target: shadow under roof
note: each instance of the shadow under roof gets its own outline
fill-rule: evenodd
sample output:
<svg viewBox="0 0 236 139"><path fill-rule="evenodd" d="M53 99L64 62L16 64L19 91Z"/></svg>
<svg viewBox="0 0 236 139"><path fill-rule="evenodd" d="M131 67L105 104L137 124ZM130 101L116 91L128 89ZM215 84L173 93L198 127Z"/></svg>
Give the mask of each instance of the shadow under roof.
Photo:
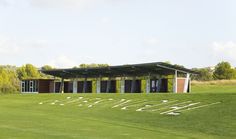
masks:
<svg viewBox="0 0 236 139"><path fill-rule="evenodd" d="M114 66L101 67L87 68L81 68L61 69L45 70L41 70L43 73L57 77L68 79L71 78L88 78L107 77L120 77L139 76L158 75L171 75L175 74L176 69L179 73L184 73L197 74L197 73L189 69L161 62L157 62L153 63L133 64L126 65Z"/></svg>

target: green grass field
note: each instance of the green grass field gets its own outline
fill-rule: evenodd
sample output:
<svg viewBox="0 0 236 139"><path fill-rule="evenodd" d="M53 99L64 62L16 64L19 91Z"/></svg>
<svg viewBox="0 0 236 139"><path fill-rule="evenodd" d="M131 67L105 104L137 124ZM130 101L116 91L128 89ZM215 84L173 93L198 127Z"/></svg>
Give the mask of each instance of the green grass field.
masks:
<svg viewBox="0 0 236 139"><path fill-rule="evenodd" d="M203 87L193 86L193 93L189 94L101 94L56 94L22 95L17 94L13 95L0 95L0 138L7 139L112 139L151 139L164 138L168 139L173 138L181 139L185 138L216 139L220 139L224 138L229 139L236 138L236 91L235 86L227 87L213 87L207 86ZM181 108L174 110L174 107ZM172 113L180 115L170 115ZM228 93L223 94L224 90Z"/></svg>

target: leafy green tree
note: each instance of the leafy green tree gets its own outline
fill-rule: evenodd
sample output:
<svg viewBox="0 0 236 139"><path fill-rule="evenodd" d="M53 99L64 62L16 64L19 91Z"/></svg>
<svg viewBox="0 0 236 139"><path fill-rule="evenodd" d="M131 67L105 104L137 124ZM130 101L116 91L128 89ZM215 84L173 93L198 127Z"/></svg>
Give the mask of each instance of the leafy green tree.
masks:
<svg viewBox="0 0 236 139"><path fill-rule="evenodd" d="M44 66L40 68L43 70L52 70L54 68L52 66L48 65L44 65Z"/></svg>
<svg viewBox="0 0 236 139"><path fill-rule="evenodd" d="M93 64L81 64L80 63L79 68L88 68L101 67L107 67L110 65L106 64L97 64L91 63Z"/></svg>
<svg viewBox="0 0 236 139"><path fill-rule="evenodd" d="M236 76L236 74L235 69L232 68L229 62L221 62L217 64L215 68L215 70L213 74L214 79L220 79L218 80L227 79L234 79Z"/></svg>
<svg viewBox="0 0 236 139"><path fill-rule="evenodd" d="M11 93L19 91L19 79L17 77L16 71L16 67L12 66L0 66L0 93Z"/></svg>
<svg viewBox="0 0 236 139"><path fill-rule="evenodd" d="M31 64L27 64L25 65L24 65L21 67L17 69L18 78L21 80L24 79L34 78L38 78L41 77L41 76L37 68Z"/></svg>
<svg viewBox="0 0 236 139"><path fill-rule="evenodd" d="M42 78L46 79L50 79L55 78L53 76L44 74L42 71L41 73L40 73ZM43 65L45 66L41 67L41 70L50 70L55 69L49 65Z"/></svg>
<svg viewBox="0 0 236 139"><path fill-rule="evenodd" d="M204 81L208 81L213 80L213 70L210 69L212 68L199 68L201 69L194 68L196 69L191 69L197 72L199 73L197 75L193 75L192 78L194 80Z"/></svg>

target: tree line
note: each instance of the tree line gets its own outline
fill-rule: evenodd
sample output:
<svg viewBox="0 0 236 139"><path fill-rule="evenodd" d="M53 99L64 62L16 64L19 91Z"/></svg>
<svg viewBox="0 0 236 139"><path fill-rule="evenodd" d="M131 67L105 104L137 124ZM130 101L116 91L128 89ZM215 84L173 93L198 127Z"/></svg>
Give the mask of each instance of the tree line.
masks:
<svg viewBox="0 0 236 139"><path fill-rule="evenodd" d="M49 70L54 68L52 66L46 65L40 68L35 67L35 66L31 64L27 64L20 67L13 66L9 65L4 65L0 66L0 93L10 93L19 92L20 90L20 80L25 79L46 78L51 78L51 76L46 75L40 72L40 69L43 70ZM217 80L221 80L225 79L226 80L236 79L236 69L231 66L229 62L220 62L213 68L207 67L209 68L197 68L191 69L198 73L197 75L193 75L192 78L193 80L204 81ZM84 68L99 67L103 67L110 66L107 64L82 64L80 65L72 68Z"/></svg>
<svg viewBox="0 0 236 139"><path fill-rule="evenodd" d="M197 68L191 69L197 72L199 74L192 76L193 81L194 80L203 81L220 80L229 80L236 79L236 68L232 67L230 63L228 62L224 62L224 61L219 63L214 67L201 68Z"/></svg>

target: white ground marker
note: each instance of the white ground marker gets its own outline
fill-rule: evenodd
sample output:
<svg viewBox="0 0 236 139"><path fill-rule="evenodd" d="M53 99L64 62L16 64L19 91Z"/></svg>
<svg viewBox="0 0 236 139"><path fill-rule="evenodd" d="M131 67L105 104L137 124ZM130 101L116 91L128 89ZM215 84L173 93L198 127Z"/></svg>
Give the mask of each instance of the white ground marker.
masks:
<svg viewBox="0 0 236 139"><path fill-rule="evenodd" d="M66 102L66 104L79 102L81 100L79 99L76 99Z"/></svg>
<svg viewBox="0 0 236 139"><path fill-rule="evenodd" d="M174 109L163 112L159 113L162 114L160 115L174 112L177 110L183 109L191 106L197 105L201 102L195 102L197 103L193 103L180 107L172 108Z"/></svg>
<svg viewBox="0 0 236 139"><path fill-rule="evenodd" d="M55 101L50 104L53 105L54 105L59 102L59 100L55 100Z"/></svg>
<svg viewBox="0 0 236 139"><path fill-rule="evenodd" d="M123 105L128 103L132 101L133 100L129 100L125 101L116 105L115 105L111 108L117 108L115 107L123 106Z"/></svg>
<svg viewBox="0 0 236 139"><path fill-rule="evenodd" d="M163 107L158 109L155 109L149 110L153 112L156 111L166 109L171 109L169 108L174 109L181 107L177 105L179 105L189 103L193 101L184 101L186 102L182 102L174 104L173 104L166 106Z"/></svg>
<svg viewBox="0 0 236 139"><path fill-rule="evenodd" d="M97 101L89 105L88 108L90 108L96 105L97 104L98 104L103 101L105 100L100 100L98 101Z"/></svg>
<svg viewBox="0 0 236 139"><path fill-rule="evenodd" d="M165 115L171 115L176 116L181 114L178 112L170 112Z"/></svg>
<svg viewBox="0 0 236 139"><path fill-rule="evenodd" d="M47 103L54 102L56 100L47 100L45 101L40 102L37 104L41 105Z"/></svg>
<svg viewBox="0 0 236 139"><path fill-rule="evenodd" d="M126 110L130 107L138 106L148 102L149 101L144 100L146 101L137 101L130 105L127 105L121 108L122 110Z"/></svg>
<svg viewBox="0 0 236 139"><path fill-rule="evenodd" d="M163 103L167 103L169 101L167 100L162 100Z"/></svg>
<svg viewBox="0 0 236 139"><path fill-rule="evenodd" d="M213 105L220 104L222 102L216 102L214 103L208 104L199 106L186 109L184 109L177 112L181 112L191 110L205 107Z"/></svg>
<svg viewBox="0 0 236 139"><path fill-rule="evenodd" d="M152 107L160 106L168 104L179 101L177 100L172 100L174 101L163 102L158 104L150 105L145 105L145 106L138 109L135 111L147 111L144 109L154 108Z"/></svg>

